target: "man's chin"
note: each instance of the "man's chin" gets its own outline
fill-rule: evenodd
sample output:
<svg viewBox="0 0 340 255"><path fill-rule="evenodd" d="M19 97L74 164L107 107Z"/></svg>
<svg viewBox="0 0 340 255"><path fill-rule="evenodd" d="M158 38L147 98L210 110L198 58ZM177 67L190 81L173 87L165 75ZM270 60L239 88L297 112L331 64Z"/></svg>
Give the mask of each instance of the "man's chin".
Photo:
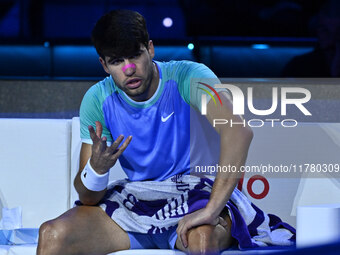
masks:
<svg viewBox="0 0 340 255"><path fill-rule="evenodd" d="M143 88L139 87L140 88L132 89L128 89L124 91L127 95L133 99L143 97L143 95L145 92L145 90Z"/></svg>

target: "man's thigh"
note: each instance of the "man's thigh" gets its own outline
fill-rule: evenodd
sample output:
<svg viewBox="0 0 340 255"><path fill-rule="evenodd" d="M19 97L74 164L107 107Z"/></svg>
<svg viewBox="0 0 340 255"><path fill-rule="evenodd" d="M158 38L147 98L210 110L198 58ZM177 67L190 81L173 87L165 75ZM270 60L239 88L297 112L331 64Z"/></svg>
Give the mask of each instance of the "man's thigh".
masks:
<svg viewBox="0 0 340 255"><path fill-rule="evenodd" d="M50 237L50 246L57 245L63 247L53 247L57 250L59 249L63 252L59 254L104 254L119 250L129 249L130 245L130 241L127 233L116 224L100 207L90 206L78 206L66 212L54 220L44 223L41 228L40 233L42 236L39 240L39 245L44 246L39 248L45 249Z"/></svg>

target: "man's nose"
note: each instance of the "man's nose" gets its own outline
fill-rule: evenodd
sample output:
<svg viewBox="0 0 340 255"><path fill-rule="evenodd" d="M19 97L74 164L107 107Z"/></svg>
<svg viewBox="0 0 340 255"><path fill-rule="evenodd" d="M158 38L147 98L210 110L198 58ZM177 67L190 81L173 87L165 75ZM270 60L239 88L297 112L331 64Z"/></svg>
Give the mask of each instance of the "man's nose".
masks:
<svg viewBox="0 0 340 255"><path fill-rule="evenodd" d="M130 75L131 75L135 72L136 68L136 65L133 63L127 60L125 60L124 63L125 64L122 68L122 70L125 74L129 76Z"/></svg>

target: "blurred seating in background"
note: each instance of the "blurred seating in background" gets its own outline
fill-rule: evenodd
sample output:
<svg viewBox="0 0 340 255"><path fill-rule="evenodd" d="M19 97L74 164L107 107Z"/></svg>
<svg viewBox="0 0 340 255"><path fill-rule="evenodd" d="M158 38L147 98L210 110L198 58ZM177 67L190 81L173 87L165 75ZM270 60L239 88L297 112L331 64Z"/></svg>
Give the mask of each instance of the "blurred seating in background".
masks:
<svg viewBox="0 0 340 255"><path fill-rule="evenodd" d="M192 50L188 49L187 45L177 46L155 46L155 60L161 61L176 60L189 60L201 62L208 66L220 77L279 77L282 70L286 63L295 56L311 51L313 48L309 46L275 46L271 47L267 45L257 44L247 46L239 46L205 45L201 46L195 45L196 49ZM61 45L57 46L41 45L0 45L0 79L25 79L29 78L48 79L100 79L106 75L99 62L97 54L93 46L76 45Z"/></svg>

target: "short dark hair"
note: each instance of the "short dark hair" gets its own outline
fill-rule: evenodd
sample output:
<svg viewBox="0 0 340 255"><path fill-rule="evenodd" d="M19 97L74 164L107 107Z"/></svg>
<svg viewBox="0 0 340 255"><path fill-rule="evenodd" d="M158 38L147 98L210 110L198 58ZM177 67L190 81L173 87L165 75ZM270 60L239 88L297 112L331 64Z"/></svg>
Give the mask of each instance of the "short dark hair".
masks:
<svg viewBox="0 0 340 255"><path fill-rule="evenodd" d="M113 57L129 57L135 55L140 49L141 43L148 49L149 36L146 25L146 22L143 16L137 12L130 10L113 10L101 17L95 25L92 31L92 40L99 56L103 58L106 56Z"/></svg>

